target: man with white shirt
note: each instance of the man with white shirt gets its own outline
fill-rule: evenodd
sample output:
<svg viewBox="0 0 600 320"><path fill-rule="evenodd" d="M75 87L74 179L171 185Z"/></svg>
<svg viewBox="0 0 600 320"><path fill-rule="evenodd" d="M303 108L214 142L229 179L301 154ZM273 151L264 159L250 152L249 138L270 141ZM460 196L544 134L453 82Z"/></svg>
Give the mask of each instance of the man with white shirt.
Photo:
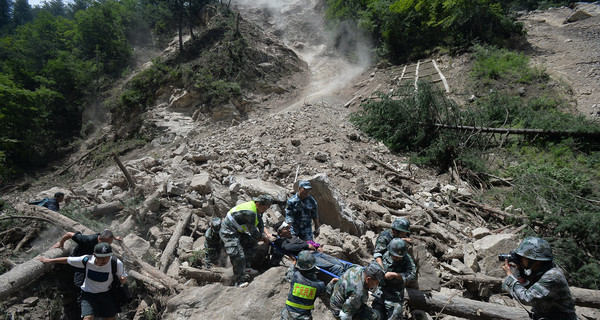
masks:
<svg viewBox="0 0 600 320"><path fill-rule="evenodd" d="M68 264L74 267L84 268L85 272L85 278L81 287L82 292L81 313L83 320L93 320L95 315L107 320L114 320L117 313L117 308L114 297L110 290L113 279L111 261L113 253L110 244L103 242L98 244L94 247L93 256L65 257L50 259L46 257L40 257L37 259L44 263L57 263ZM115 257L117 266L116 271L116 275L123 285L126 281L126 277L124 273L123 263Z"/></svg>

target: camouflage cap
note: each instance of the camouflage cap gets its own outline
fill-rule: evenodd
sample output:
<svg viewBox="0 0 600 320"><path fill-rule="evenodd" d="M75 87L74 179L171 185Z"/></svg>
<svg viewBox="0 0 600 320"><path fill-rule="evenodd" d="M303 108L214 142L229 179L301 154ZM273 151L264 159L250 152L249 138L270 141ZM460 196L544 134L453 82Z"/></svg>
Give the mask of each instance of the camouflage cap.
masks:
<svg viewBox="0 0 600 320"><path fill-rule="evenodd" d="M217 217L213 217L211 221L211 227L215 229L220 229L221 223L221 218Z"/></svg>
<svg viewBox="0 0 600 320"><path fill-rule="evenodd" d="M403 257L407 252L407 246L405 241L399 238L394 238L388 245L388 253L389 251L391 255L398 257Z"/></svg>
<svg viewBox="0 0 600 320"><path fill-rule="evenodd" d="M364 268L365 272L368 277L375 278L378 280L381 286L384 282L385 274L381 266L376 262L371 262L369 265Z"/></svg>
<svg viewBox="0 0 600 320"><path fill-rule="evenodd" d="M311 270L315 268L316 261L315 258L310 251L306 250L304 250L299 253L296 265L296 268L300 270L306 271Z"/></svg>
<svg viewBox="0 0 600 320"><path fill-rule="evenodd" d="M273 198L269 195L264 195L264 194L253 198L253 201L258 202L262 205L269 205L269 206L273 204Z"/></svg>
<svg viewBox="0 0 600 320"><path fill-rule="evenodd" d="M528 237L523 240L519 246L515 251L515 253L521 256L532 260L541 261L552 261L553 257L552 250L550 245L547 241L537 237Z"/></svg>
<svg viewBox="0 0 600 320"><path fill-rule="evenodd" d="M299 187L303 188L304 189L308 189L306 190L312 189L312 187L309 181L303 180L302 179L299 183Z"/></svg>
<svg viewBox="0 0 600 320"><path fill-rule="evenodd" d="M392 224L392 229L394 229L403 232L410 232L410 222L405 218L397 218L399 219L395 219Z"/></svg>

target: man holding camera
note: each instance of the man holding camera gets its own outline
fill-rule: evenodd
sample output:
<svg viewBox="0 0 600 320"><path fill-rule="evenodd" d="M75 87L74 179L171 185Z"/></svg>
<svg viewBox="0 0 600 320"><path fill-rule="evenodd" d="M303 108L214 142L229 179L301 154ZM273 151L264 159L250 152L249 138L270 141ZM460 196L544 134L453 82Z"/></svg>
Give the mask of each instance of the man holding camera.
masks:
<svg viewBox="0 0 600 320"><path fill-rule="evenodd" d="M502 268L507 276L502 286L505 291L522 304L532 306L530 317L537 320L576 320L575 305L566 279L562 271L553 261L552 249L547 241L536 237L528 237L522 241L517 249L509 254L499 256L499 259L504 261ZM518 276L513 275L513 268L508 262L515 264L518 268Z"/></svg>

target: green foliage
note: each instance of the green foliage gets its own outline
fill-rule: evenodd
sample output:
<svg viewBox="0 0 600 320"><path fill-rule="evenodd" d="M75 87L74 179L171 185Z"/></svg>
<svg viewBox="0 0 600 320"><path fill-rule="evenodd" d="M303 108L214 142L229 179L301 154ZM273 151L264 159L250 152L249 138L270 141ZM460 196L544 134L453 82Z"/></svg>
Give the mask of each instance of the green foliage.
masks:
<svg viewBox="0 0 600 320"><path fill-rule="evenodd" d="M77 221L89 228L93 230L102 230L108 227L102 220L97 220L91 215L89 211L85 210L85 206L81 202L77 201L71 201L68 205L61 207L60 213L65 216L75 221Z"/></svg>
<svg viewBox="0 0 600 320"><path fill-rule="evenodd" d="M376 0L351 1L329 0L326 15L330 20L338 23L342 21L351 21L366 31L371 32L380 44L380 52L386 54L385 58L395 61L401 61L422 55L438 47L445 47L456 48L468 45L475 41L487 43L502 44L512 35L523 33L523 27L507 15L498 1L484 0Z"/></svg>
<svg viewBox="0 0 600 320"><path fill-rule="evenodd" d="M522 136L475 132L471 130L457 130L457 126L537 129L600 133L599 122L566 112L565 104L557 94L548 90L529 98L509 94L511 85L530 75L530 88L544 88L538 84L547 80L547 75L538 69L532 69L524 56L503 50L481 47L475 50L477 60L472 82L481 83L488 79L490 84L481 86L489 92L489 88L509 87L483 96L470 105L461 107L445 99L443 93L432 86L419 83L417 93L411 87L389 95L379 94L377 101L369 100L361 106L361 110L351 115L351 121L359 128L371 136L382 141L393 150L409 152L414 162L438 166L442 170L456 164L466 180L485 184L485 178L477 177L477 173L485 173L494 168L494 175L511 179L512 188L500 190L492 189L486 192L486 197L496 199L501 207L511 206L522 209L539 236L556 238L554 244L558 262L568 271L570 284L596 289L600 280L595 272L599 269L600 251L597 240L600 235L600 192L596 187L600 181L600 147L596 140L565 136ZM433 124L439 124L455 128L449 131Z"/></svg>
<svg viewBox="0 0 600 320"><path fill-rule="evenodd" d="M529 68L529 58L522 53L517 53L504 49L500 49L490 46L475 45L473 48L476 61L471 73L473 77L480 81L482 80L489 84L493 80L501 80L511 83L531 83L535 81L540 82L548 80L548 76L543 69L535 68Z"/></svg>
<svg viewBox="0 0 600 320"><path fill-rule="evenodd" d="M172 69L161 61L159 60L155 60L152 66L144 70L138 74L132 79L127 88L121 96L119 106L123 106L127 110L144 110L146 105L153 99L153 95L163 82L168 81Z"/></svg>

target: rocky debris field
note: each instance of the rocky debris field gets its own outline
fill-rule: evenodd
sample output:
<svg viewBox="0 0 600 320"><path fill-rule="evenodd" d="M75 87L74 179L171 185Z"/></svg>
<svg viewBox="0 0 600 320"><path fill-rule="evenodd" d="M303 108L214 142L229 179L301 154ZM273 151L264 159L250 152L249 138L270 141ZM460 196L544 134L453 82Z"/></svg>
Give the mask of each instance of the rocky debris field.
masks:
<svg viewBox="0 0 600 320"><path fill-rule="evenodd" d="M67 270L43 265L32 257L37 255L60 256L68 253L51 247L65 230L96 232L65 217L37 207L24 206L23 202L63 191L68 204L61 209L101 223L126 239L114 245L120 256L127 251L126 264L135 297L121 319L149 319L152 314L162 319L278 319L289 288L283 277L285 266L265 270L259 262L255 266L262 271L246 288L228 287L230 268L203 269L201 263L190 263L196 252L203 248L204 233L212 216L223 217L232 206L259 194L268 194L283 202L296 191L298 179L307 179L312 182L323 228L316 241L324 245L325 252L342 259L364 265L372 259L375 238L397 217L407 217L411 222L412 254L418 266L418 279L407 291L408 319L527 319L525 311L499 289L503 274L497 255L514 249L519 242L518 233L524 228L505 222L524 218L519 208L496 208L473 200L478 192L453 173L438 175L429 169L410 164L407 158L390 152L385 146L361 134L348 120L351 111L375 90L391 90L398 68L372 68L355 80L353 85L297 103L255 111L256 117L245 121L238 118L226 127L186 115L185 126L165 125L151 144L142 150L121 156L124 170L115 165L80 181L62 182L56 187L39 193L14 191L6 199L23 213L48 219L61 228L47 227L38 221L33 236L19 229L2 233L3 245L0 251L6 272L0 275L1 311L13 317L50 318L62 309L56 303L67 298L60 296L69 289L55 276ZM587 319L600 319L598 292L573 288L579 313ZM264 217L267 228L283 219L283 207L274 204ZM449 72L453 63L446 58L438 60L453 88L460 75ZM314 312L314 319L333 319L325 304L319 301ZM174 110L164 107L153 119L163 119ZM183 91L171 90L164 100L180 95ZM281 101L292 101L283 93L273 93ZM593 20L587 19L580 23L590 23L588 30L594 30Z"/></svg>
<svg viewBox="0 0 600 320"><path fill-rule="evenodd" d="M295 191L294 181L301 178L310 180L314 187L313 195L318 200L322 231L316 241L325 245L325 252L348 261L364 265L371 260L376 236L398 217L406 217L412 222L413 254L418 264L418 281L412 286L421 290L433 290L449 300L447 313L473 319L465 310L453 310L451 296L498 303L519 310L514 301L499 292L502 271L496 255L513 250L519 240L516 234L520 229L503 222L508 216L518 220L521 215L518 209L492 207L473 201L473 191L469 186L409 164L407 160L389 152L386 147L363 136L347 121L349 110L343 107L344 101L323 98L321 102L302 106L252 120L215 132L212 136L193 141L181 141L154 151L154 155L122 161L136 186L135 191L130 187L122 171L116 166L104 175L84 184L49 190L50 194L58 190L65 192L67 200L77 201L92 213L115 218L110 228L125 237L123 244L132 250L134 256L165 272L166 276L185 286L171 285L171 292L145 288L150 283L130 275L136 283L138 296L126 318L142 319L141 312L135 312L138 303L148 306L154 303L164 319L278 319L277 312L284 304L287 287L283 280L284 268L275 268L260 275L246 288L229 288L226 272L215 285L187 278L182 271L191 265L187 261L192 253L203 248L203 232L213 216L221 217L238 202L266 192L282 202ZM19 310L18 314L35 314L43 303L23 306L28 293L0 291L4 299L13 293L8 311ZM117 206L98 212L98 206L126 202L140 192L148 196L139 205ZM265 215L266 225L270 227L283 218L282 209L275 204ZM329 312L320 304L316 318L329 319ZM165 297L181 293L160 303L150 292L159 292ZM47 244L33 247L30 255L49 249ZM579 308L583 312L598 318L598 311ZM12 270L0 276L0 282L8 281ZM133 271L138 266L128 265ZM11 250L8 244L3 250Z"/></svg>

